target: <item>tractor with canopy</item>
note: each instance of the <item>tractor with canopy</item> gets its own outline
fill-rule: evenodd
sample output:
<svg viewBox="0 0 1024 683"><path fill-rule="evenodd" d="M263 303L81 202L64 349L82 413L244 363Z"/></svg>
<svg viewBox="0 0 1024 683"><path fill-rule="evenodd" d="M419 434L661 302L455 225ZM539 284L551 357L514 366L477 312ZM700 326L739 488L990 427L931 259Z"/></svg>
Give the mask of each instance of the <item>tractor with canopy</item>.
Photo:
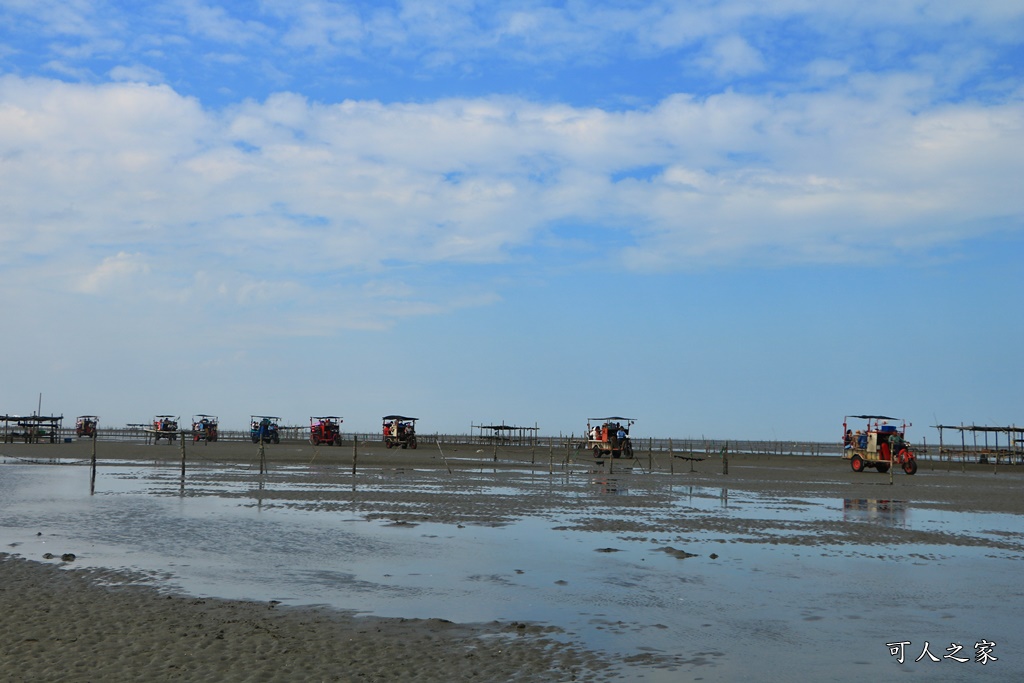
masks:
<svg viewBox="0 0 1024 683"><path fill-rule="evenodd" d="M910 444L905 438L906 428L911 425L901 419L880 415L855 415L844 417L843 428L844 459L849 459L853 472L861 472L870 467L882 473L888 472L894 465L902 468L908 476L915 474L918 468L916 460ZM867 420L864 429L853 430L848 425L849 419Z"/></svg>

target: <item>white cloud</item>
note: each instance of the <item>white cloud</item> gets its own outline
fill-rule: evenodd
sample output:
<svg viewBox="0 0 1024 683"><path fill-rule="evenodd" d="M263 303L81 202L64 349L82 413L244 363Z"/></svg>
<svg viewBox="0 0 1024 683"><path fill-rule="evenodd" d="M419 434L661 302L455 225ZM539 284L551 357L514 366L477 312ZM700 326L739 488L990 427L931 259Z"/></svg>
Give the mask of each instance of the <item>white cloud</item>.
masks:
<svg viewBox="0 0 1024 683"><path fill-rule="evenodd" d="M765 67L761 54L740 36L730 35L718 40L711 46L706 55L697 60L703 67L721 77L737 75L746 76L763 71Z"/></svg>
<svg viewBox="0 0 1024 683"><path fill-rule="evenodd" d="M418 272L423 265L455 270L462 264L501 264L542 247L552 227L567 221L612 231L629 243L629 264L638 269L687 269L710 262L747 262L769 251L774 261L855 261L865 243L881 237L909 252L972 237L994 221L1019 230L1024 206L1014 185L1024 170L1024 105L931 104L927 100L928 82L896 76L849 80L847 90L788 96L721 95L702 99L679 94L649 108L613 112L505 98L451 99L419 104L351 101L326 106L287 92L214 112L166 87L137 84L72 85L39 79L0 78L0 263L12 266L25 255L64 272L65 291L110 297L157 296L171 304L223 312L228 318L272 306L301 321L305 310L325 294L346 312L329 325L384 326L400 316L437 312L494 299L495 287L483 281L469 299L454 275L428 284ZM401 266L403 287L382 288L383 273ZM372 303L384 297L393 304L386 310ZM101 264L83 273L83 263Z"/></svg>
<svg viewBox="0 0 1024 683"><path fill-rule="evenodd" d="M119 252L116 255L104 258L102 262L80 279L76 288L78 292L90 294L109 292L115 288L128 289L135 285L136 276L149 274L150 269L143 254Z"/></svg>
<svg viewBox="0 0 1024 683"><path fill-rule="evenodd" d="M189 34L233 45L242 45L257 41L270 33L261 22L250 19L240 19L235 17L224 7L216 3L208 3L197 0L184 0L180 4Z"/></svg>
<svg viewBox="0 0 1024 683"><path fill-rule="evenodd" d="M117 82L135 82L155 84L163 83L165 79L161 73L154 69L146 66L136 65L129 66L125 65L120 65L110 70L108 74L111 80Z"/></svg>

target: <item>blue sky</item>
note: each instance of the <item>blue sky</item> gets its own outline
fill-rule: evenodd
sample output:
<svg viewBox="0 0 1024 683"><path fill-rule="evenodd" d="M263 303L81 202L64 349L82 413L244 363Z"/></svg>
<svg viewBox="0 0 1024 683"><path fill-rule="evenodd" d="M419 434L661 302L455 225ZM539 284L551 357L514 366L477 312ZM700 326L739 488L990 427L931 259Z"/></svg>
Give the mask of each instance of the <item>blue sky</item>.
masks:
<svg viewBox="0 0 1024 683"><path fill-rule="evenodd" d="M464 432L481 421L538 425L543 433L580 433L589 415L623 414L638 418L635 435L832 440L847 413L882 412L914 421L913 437L935 440L934 423L1022 424L1021 260L1024 255L1024 7L1018 2L771 2L284 2L121 2L0 0L0 286L5 291L0 412L29 413L43 393L43 412L95 413L114 426L165 414L219 413L226 427L242 427L251 413L272 413L298 424L314 414L342 414L349 429L372 431L385 413L416 414L426 431Z"/></svg>

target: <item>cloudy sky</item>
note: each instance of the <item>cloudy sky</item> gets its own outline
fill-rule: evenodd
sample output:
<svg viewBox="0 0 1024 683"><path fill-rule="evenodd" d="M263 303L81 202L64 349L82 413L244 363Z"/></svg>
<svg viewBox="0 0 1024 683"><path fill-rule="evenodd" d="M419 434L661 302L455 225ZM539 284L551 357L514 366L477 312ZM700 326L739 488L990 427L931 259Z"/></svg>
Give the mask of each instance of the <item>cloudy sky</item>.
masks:
<svg viewBox="0 0 1024 683"><path fill-rule="evenodd" d="M1022 271L1024 236L1024 5L1014 0L704 1L233 1L0 0L0 286L3 292L1 413L46 413L97 413L111 427L161 414L219 413L225 428L242 428L252 413L275 414L296 425L314 414L342 414L347 429L376 430L384 413L416 414L424 431L466 432L474 422L538 425L542 433L581 432L588 416L635 416L637 436L834 439L847 413L885 413L914 421L911 438L936 440L935 423L1024 424Z"/></svg>

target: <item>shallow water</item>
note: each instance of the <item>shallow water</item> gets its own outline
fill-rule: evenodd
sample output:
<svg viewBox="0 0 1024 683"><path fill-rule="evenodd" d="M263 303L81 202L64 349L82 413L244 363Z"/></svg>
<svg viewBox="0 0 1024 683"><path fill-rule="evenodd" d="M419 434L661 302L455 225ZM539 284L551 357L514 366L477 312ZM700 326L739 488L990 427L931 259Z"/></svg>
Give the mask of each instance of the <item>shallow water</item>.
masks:
<svg viewBox="0 0 1024 683"><path fill-rule="evenodd" d="M896 675L947 680L1023 680L1024 652L1019 643L1019 613L1024 601L1018 573L1024 546L1021 515L951 512L889 500L766 496L726 487L679 486L666 476L474 472L445 477L435 471L363 472L354 486L350 476L308 467L280 468L262 478L248 468L199 468L189 473L184 488L172 467L130 466L100 468L95 495L90 495L88 468L0 464L0 539L4 550L37 560L45 553L76 553L75 567L124 568L150 575L157 585L198 595L325 605L383 616L444 618L459 622L540 621L560 626L590 646L628 657L624 679L649 681L765 679L854 680L870 675L884 681ZM940 659L952 642L962 644L968 658L982 639L996 642L991 663L915 660L927 639ZM902 664L889 654L888 642L910 641ZM949 541L929 544L891 541L917 534ZM858 535L807 540L818 529L827 534L853 530Z"/></svg>

